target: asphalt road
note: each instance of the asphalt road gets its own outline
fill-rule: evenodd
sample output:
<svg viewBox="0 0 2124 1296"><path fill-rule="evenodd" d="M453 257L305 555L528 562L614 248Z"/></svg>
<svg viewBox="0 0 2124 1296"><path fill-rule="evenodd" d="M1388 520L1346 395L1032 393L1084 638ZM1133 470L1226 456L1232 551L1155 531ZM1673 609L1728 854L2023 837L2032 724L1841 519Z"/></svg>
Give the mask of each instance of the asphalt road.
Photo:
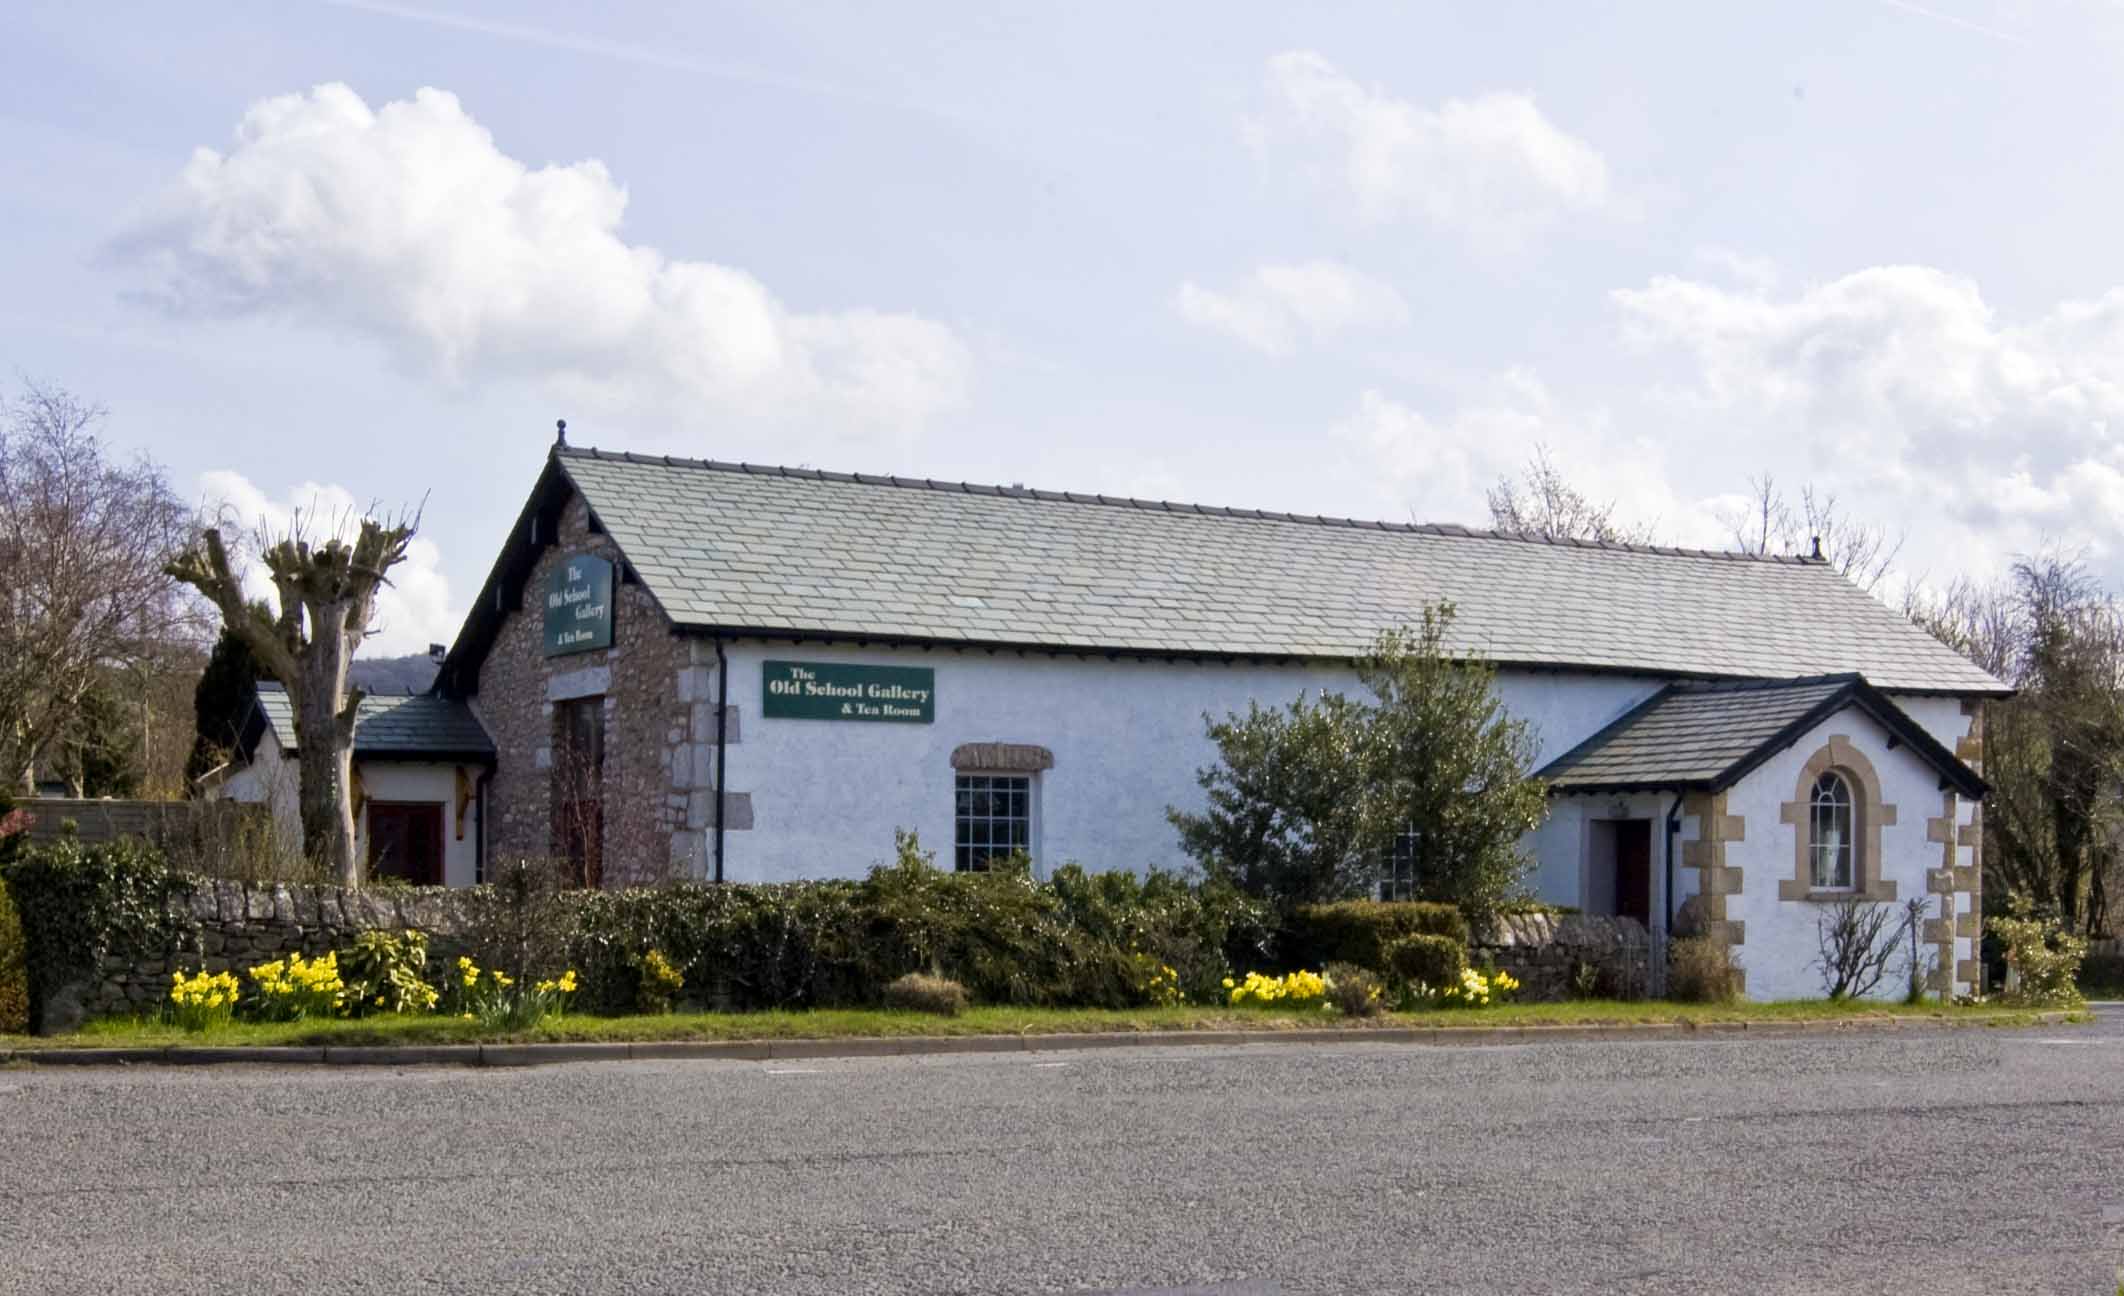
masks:
<svg viewBox="0 0 2124 1296"><path fill-rule="evenodd" d="M514 1070L225 1069L0 1070L0 1292L915 1292L919 1291L1462 1292L2113 1292L2124 1256L2124 1013L2093 1025L2055 1029L1477 1047L1199 1048L782 1063L615 1063Z"/></svg>

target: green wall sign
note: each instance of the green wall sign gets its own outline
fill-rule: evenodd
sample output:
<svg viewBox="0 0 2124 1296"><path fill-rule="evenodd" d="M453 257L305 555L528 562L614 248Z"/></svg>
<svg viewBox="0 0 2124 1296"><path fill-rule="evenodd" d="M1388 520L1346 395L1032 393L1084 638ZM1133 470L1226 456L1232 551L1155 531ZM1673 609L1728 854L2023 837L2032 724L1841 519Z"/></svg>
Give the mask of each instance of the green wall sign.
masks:
<svg viewBox="0 0 2124 1296"><path fill-rule="evenodd" d="M544 611L544 650L548 657L611 647L613 632L613 564L608 560L590 555L565 557L551 570Z"/></svg>
<svg viewBox="0 0 2124 1296"><path fill-rule="evenodd" d="M928 724L934 722L934 670L929 668L884 667L770 660L763 664L763 716L769 718L815 719Z"/></svg>

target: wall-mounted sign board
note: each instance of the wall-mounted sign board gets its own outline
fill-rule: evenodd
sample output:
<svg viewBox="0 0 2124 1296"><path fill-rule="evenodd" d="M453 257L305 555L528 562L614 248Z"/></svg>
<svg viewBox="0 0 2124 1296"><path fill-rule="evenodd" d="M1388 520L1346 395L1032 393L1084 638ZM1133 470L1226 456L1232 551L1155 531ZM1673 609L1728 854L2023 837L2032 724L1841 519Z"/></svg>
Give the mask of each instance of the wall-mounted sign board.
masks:
<svg viewBox="0 0 2124 1296"><path fill-rule="evenodd" d="M544 654L551 656L608 648L613 642L613 564L608 560L591 555L564 556L554 567L549 578L544 611Z"/></svg>
<svg viewBox="0 0 2124 1296"><path fill-rule="evenodd" d="M935 670L928 668L888 667L767 660L763 665L762 715L767 718L838 720L870 722L933 723L935 714Z"/></svg>

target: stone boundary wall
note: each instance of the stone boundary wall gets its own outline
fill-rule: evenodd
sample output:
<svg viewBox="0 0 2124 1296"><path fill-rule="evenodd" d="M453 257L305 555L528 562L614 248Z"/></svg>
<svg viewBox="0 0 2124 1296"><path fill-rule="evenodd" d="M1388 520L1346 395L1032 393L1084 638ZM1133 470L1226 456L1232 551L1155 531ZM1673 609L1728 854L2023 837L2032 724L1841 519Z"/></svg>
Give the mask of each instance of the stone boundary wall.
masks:
<svg viewBox="0 0 2124 1296"><path fill-rule="evenodd" d="M1592 967L1598 996L1606 998L1643 998L1652 988L1652 942L1647 928L1632 917L1528 913L1501 915L1486 928L1472 933L1469 951L1471 963L1490 962L1523 983L1518 998L1528 1001L1555 1001L1574 997L1581 965Z"/></svg>
<svg viewBox="0 0 2124 1296"><path fill-rule="evenodd" d="M246 969L293 953L310 957L346 947L364 930L415 928L429 934L431 961L444 965L469 949L475 907L483 893L463 889L373 887L350 891L333 886L294 886L201 878L190 896L172 901L177 937L167 948L117 951L105 955L91 979L50 989L40 1018L46 1034L72 1031L88 1018L159 1013L175 970L233 971L241 978ZM1603 997L1643 997L1650 985L1652 946L1645 927L1630 918L1534 913L1502 916L1470 941L1471 960L1492 962L1522 982L1521 999L1542 1001L1571 997L1581 965L1591 965Z"/></svg>
<svg viewBox="0 0 2124 1296"><path fill-rule="evenodd" d="M334 886L263 884L200 878L192 895L173 901L171 915L180 931L171 947L106 953L91 980L50 988L41 1018L46 1034L76 1030L87 1017L159 1013L176 970L234 971L241 980L245 969L295 953L310 957L347 947L362 930L415 928L430 935L430 960L449 960L466 951L459 936L470 927L469 892L444 888L374 887L351 891Z"/></svg>

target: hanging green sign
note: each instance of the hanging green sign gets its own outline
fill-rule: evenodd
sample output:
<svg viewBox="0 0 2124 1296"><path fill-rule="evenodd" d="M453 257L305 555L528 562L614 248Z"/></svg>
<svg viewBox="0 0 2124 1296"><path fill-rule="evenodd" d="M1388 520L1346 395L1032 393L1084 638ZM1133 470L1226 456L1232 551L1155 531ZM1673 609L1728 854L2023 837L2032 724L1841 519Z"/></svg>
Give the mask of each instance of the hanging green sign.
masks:
<svg viewBox="0 0 2124 1296"><path fill-rule="evenodd" d="M564 557L553 569L549 578L544 615L544 651L548 657L611 647L613 632L613 564L608 560L590 555Z"/></svg>
<svg viewBox="0 0 2124 1296"><path fill-rule="evenodd" d="M928 724L934 722L934 670L929 668L885 667L769 660L763 664L763 716L769 718L815 719Z"/></svg>

